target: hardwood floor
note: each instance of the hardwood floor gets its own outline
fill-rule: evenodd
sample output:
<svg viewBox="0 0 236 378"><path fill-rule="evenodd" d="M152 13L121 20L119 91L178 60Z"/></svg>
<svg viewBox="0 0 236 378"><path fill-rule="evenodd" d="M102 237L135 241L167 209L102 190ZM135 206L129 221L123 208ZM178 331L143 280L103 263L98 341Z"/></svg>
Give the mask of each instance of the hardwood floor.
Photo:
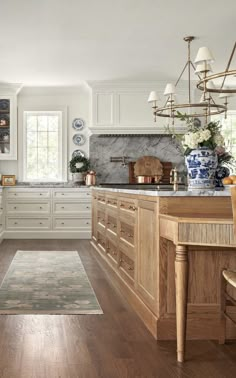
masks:
<svg viewBox="0 0 236 378"><path fill-rule="evenodd" d="M0 315L0 377L13 378L29 377L36 378L76 378L95 378L99 377L106 378L176 378L198 377L209 378L231 378L236 376L236 342L222 346L210 341L187 341L187 362L182 366L176 363L176 342L156 342L143 325L132 309L108 278L109 272L98 264L94 251L90 246L89 241L73 240L5 240L0 246L0 279L2 280L17 250L78 250L103 311L103 315Z"/></svg>

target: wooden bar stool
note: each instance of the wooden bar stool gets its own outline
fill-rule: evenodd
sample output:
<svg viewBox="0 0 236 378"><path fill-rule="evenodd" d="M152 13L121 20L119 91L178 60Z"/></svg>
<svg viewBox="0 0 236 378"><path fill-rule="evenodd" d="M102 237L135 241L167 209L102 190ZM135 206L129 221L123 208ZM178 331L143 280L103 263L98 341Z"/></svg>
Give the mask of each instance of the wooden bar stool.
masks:
<svg viewBox="0 0 236 378"><path fill-rule="evenodd" d="M224 269L222 270L221 283L221 299L220 306L221 314L221 318L219 342L220 344L224 344L225 343L226 333L226 319L228 319L233 323L236 325L236 321L226 312L226 307L227 301L236 306L236 300L227 292L227 288L231 286L232 287L236 289L236 271L232 270ZM236 187L232 187L231 190L231 197L233 214L234 226L234 234L236 237Z"/></svg>

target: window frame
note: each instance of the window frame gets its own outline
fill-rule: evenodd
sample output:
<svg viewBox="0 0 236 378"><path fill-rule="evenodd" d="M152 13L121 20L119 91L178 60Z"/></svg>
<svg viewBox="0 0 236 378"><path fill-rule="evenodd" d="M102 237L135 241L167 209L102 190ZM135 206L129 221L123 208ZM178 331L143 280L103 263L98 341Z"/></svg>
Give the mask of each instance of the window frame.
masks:
<svg viewBox="0 0 236 378"><path fill-rule="evenodd" d="M22 178L23 182L42 183L50 182L54 183L67 182L68 180L67 175L67 129L66 125L65 112L60 109L54 110L23 110L23 141L22 146L23 148L22 153L23 151ZM60 179L52 179L48 178L44 179L43 178L39 179L28 179L27 176L27 115L52 115L54 114L59 116L59 153L60 175ZM66 143L63 143L64 140Z"/></svg>

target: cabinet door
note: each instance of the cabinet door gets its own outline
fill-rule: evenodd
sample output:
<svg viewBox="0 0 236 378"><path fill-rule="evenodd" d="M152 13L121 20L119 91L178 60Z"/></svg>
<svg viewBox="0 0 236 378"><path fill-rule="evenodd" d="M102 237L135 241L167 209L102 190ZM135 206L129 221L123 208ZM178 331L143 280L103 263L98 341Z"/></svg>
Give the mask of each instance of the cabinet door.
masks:
<svg viewBox="0 0 236 378"><path fill-rule="evenodd" d="M144 301L155 314L157 310L157 249L158 231L159 233L157 218L157 204L153 202L149 201L140 200L138 207L138 225L137 258L136 281L136 289L142 297Z"/></svg>

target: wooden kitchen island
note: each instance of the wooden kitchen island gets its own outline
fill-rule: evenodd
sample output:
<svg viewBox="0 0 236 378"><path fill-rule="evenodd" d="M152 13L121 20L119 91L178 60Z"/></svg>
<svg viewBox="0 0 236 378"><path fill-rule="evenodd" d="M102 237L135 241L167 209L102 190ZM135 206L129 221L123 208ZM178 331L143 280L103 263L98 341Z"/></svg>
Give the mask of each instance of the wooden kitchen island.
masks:
<svg viewBox="0 0 236 378"><path fill-rule="evenodd" d="M175 219L186 218L203 218L208 219L196 228L189 226L182 229L182 236L188 245L188 298L187 311L188 315L187 330L187 339L218 339L219 333L220 307L220 277L222 268L236 268L236 241L234 241L230 192L170 192L93 188L92 244L100 256L99 260L107 263L113 272L116 283L124 295L134 308L154 337L159 340L170 340L176 338L176 307L175 276L176 242L174 238L178 232L178 223ZM236 338L236 329L227 323L227 338ZM218 219L223 228L211 227L211 218ZM232 308L227 308L232 317L236 318L236 314ZM192 243L188 243L190 234Z"/></svg>

